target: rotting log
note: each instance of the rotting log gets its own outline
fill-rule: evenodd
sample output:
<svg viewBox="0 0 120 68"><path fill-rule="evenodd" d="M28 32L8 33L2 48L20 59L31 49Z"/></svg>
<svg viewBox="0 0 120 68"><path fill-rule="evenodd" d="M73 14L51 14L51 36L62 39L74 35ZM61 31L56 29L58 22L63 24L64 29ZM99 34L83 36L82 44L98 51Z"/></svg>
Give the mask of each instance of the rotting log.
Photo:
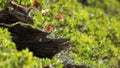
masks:
<svg viewBox="0 0 120 68"><path fill-rule="evenodd" d="M61 38L55 39L47 38L47 36L51 33L48 33L36 28L32 28L31 26L25 25L17 24L13 26L3 25L4 24L0 25L0 27L7 28L9 29L7 30L11 33L13 42L15 42L17 49L20 50L27 48L31 51L32 51L34 55L38 57L44 58L48 57L46 58L51 58L58 53L63 50L67 48L69 44L70 39L66 38Z"/></svg>

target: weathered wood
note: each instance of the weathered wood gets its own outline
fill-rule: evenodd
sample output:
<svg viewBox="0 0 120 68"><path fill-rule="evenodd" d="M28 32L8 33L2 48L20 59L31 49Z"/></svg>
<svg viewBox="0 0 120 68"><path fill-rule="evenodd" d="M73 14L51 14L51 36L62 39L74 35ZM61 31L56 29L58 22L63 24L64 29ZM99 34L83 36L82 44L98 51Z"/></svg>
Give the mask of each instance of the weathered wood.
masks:
<svg viewBox="0 0 120 68"><path fill-rule="evenodd" d="M18 19L14 17L14 16L9 14L8 11L1 11L0 14L0 23L11 24L15 23L19 20Z"/></svg>
<svg viewBox="0 0 120 68"><path fill-rule="evenodd" d="M12 24L18 22L29 23L33 23L33 19L29 16L27 16L15 10L6 10L8 9L1 11L0 14L0 23L8 24Z"/></svg>
<svg viewBox="0 0 120 68"><path fill-rule="evenodd" d="M15 1L11 1L7 3L5 8L8 7L12 7L14 10L19 11L19 12L25 14L23 15L28 15L29 13L32 9L32 7L25 7L14 2Z"/></svg>
<svg viewBox="0 0 120 68"><path fill-rule="evenodd" d="M17 49L20 50L27 48L31 51L32 51L34 55L38 57L44 58L48 57L46 58L52 58L54 55L67 48L69 44L69 42L67 42L71 39L64 38L54 39L48 38L46 37L50 34L48 33L36 28L32 28L31 26L25 25L17 24L13 26L4 25L0 25L0 27L7 28L8 28L8 29L11 34L13 38L12 37L13 42L15 42Z"/></svg>
<svg viewBox="0 0 120 68"><path fill-rule="evenodd" d="M23 6L19 5L16 3L12 1L11 1L4 7L6 8L3 8L0 12L0 23L8 24L12 24L17 22L30 23L28 24L33 23L33 19L29 16L29 12L31 11L32 7L27 8ZM14 8L13 9L13 10L9 8L10 7Z"/></svg>

